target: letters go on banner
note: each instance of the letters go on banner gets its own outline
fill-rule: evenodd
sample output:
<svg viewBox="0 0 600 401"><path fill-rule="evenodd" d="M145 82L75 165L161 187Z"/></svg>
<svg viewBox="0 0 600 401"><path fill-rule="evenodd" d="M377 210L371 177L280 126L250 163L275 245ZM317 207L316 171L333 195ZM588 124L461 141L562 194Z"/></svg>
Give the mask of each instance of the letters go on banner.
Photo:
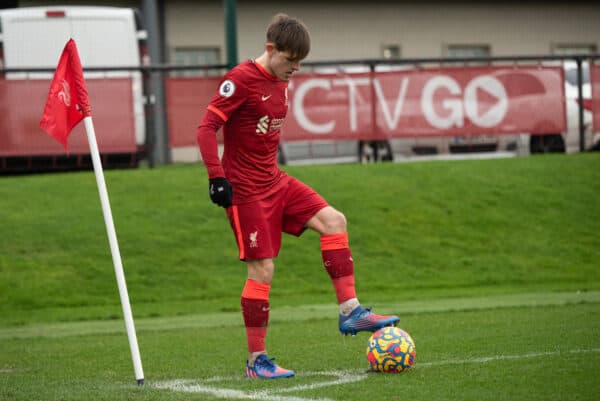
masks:
<svg viewBox="0 0 600 401"><path fill-rule="evenodd" d="M282 133L283 140L347 139L374 139L430 136L526 133L556 133L566 130L566 121L564 93L564 73L561 67L455 67L439 69L420 69L390 72L335 74L308 74L295 76L290 83L290 105Z"/></svg>

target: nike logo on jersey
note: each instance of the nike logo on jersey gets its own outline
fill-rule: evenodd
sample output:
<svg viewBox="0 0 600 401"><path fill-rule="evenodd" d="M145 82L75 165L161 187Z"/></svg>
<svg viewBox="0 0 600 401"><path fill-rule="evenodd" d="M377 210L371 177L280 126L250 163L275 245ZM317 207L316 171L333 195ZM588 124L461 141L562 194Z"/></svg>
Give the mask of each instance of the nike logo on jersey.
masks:
<svg viewBox="0 0 600 401"><path fill-rule="evenodd" d="M272 95L267 95L269 96L262 95L261 99L263 102L268 100Z"/></svg>

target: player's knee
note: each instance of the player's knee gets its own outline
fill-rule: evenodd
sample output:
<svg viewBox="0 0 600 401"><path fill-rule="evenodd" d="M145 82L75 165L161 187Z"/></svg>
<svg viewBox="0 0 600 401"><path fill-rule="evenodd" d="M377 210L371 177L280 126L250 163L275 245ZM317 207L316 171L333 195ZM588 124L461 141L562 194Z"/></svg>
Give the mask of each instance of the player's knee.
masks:
<svg viewBox="0 0 600 401"><path fill-rule="evenodd" d="M326 231L329 233L341 233L346 232L347 226L347 222L344 214L334 209L331 209L331 212L327 214L327 217L325 221Z"/></svg>
<svg viewBox="0 0 600 401"><path fill-rule="evenodd" d="M274 263L272 259L261 259L257 260L247 260L248 274L248 278L258 282L270 284L272 280L274 269Z"/></svg>

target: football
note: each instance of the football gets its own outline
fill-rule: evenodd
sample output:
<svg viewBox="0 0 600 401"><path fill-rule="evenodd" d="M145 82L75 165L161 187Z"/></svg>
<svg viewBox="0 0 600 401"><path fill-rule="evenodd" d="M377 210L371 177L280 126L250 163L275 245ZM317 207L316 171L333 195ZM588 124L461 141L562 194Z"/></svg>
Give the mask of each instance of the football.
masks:
<svg viewBox="0 0 600 401"><path fill-rule="evenodd" d="M368 341L366 352L367 359L373 371L389 373L399 373L408 371L414 365L416 357L416 349L414 341L408 333L401 329L396 327L385 327L372 334Z"/></svg>

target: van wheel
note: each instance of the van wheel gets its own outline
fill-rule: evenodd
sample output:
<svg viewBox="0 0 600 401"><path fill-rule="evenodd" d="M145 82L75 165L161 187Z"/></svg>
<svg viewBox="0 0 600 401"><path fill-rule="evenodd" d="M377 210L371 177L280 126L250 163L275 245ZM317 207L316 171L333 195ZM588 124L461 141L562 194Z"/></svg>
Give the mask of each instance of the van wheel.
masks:
<svg viewBox="0 0 600 401"><path fill-rule="evenodd" d="M561 134L551 134L549 135L530 135L530 153L565 153L565 145Z"/></svg>

